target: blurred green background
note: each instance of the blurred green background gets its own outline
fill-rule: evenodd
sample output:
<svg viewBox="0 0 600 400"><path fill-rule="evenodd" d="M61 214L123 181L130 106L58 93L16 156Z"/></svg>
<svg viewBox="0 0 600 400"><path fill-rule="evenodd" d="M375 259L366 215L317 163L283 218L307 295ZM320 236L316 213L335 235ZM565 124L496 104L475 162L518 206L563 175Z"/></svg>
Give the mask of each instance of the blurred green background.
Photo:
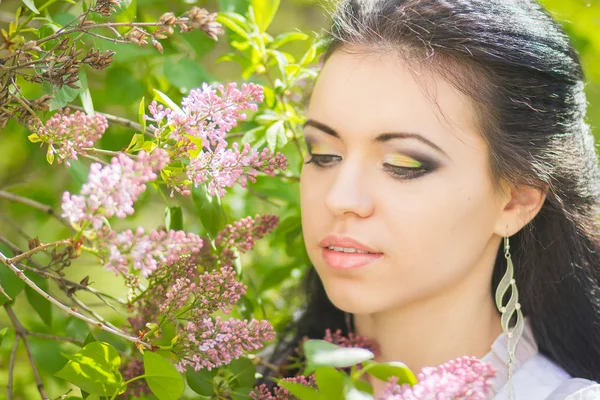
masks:
<svg viewBox="0 0 600 400"><path fill-rule="evenodd" d="M217 58L231 50L225 35L217 44L199 32L191 32L162 41L166 52L161 56L151 46L119 45L96 41L96 47L116 49L117 54L111 67L102 71L87 69L87 79L96 110L135 120L140 98L152 99L152 89L157 88L177 101L203 82L241 81L241 68L233 63L214 63ZM260 178L250 193L240 189L232 190L224 200L228 214L235 218L262 212L274 212L282 217L282 226L273 237L261 243L252 254L244 257L244 264L251 272L244 278L249 285L249 296L258 299L255 304L245 303L246 312L259 318L268 318L276 325L285 324L297 305L293 296L289 296L307 263L299 232L298 191L297 184L278 185L267 179ZM0 189L34 199L58 209L62 191L76 192L87 177L88 162L74 162L72 168L47 164L43 150L27 140L28 131L13 121L0 132ZM543 0L542 2L565 27L580 53L588 79L589 121L592 125L596 138L600 140L600 2L579 0ZM0 233L22 248L27 248L27 237L38 236L44 243L68 237L70 232L50 216L21 204L0 200ZM268 32L272 35L297 29L306 32L319 32L328 25L324 10L330 6L325 1L309 0L282 0L280 8ZM171 11L178 15L195 5L206 8L210 11L229 10L243 11L246 7L246 0L193 1L134 0L133 5L122 18L135 17L138 21L155 20L164 12ZM21 295L14 306L28 329L83 338L88 328L82 323L54 311L52 327L46 326ZM64 387L49 377L66 362L60 351L69 349L69 345L30 338L35 358L42 360L42 377L48 393L59 395ZM68 270L69 278L78 281L89 274L93 287L123 298L125 290L122 280L103 270L92 257L84 257ZM150 229L163 224L165 204L156 196L149 195L141 199L135 215L126 222L118 221L115 228L141 225ZM39 398L24 351L20 346L15 377L16 398L29 399ZM128 146L132 132L113 123L97 147L118 150ZM12 338L8 335L0 346L0 399L5 396L6 374ZM6 29L21 1L4 0L0 5L0 25ZM73 5L58 2L50 8L57 21L68 21L74 16ZM184 216L186 230L197 232L203 231L199 221ZM41 95L40 87L24 84L23 91L29 98ZM284 208L275 206L256 195L257 192L286 204ZM298 56L307 48L301 44L293 44L287 51ZM108 307L98 307L102 314L124 320ZM9 325L4 310L0 310L0 329ZM189 199L183 199L184 214L194 208ZM82 295L82 300L94 305L99 302L92 297ZM125 346L107 336L99 335L103 340L112 340L116 346ZM0 244L0 250L5 254L10 254L7 247Z"/></svg>

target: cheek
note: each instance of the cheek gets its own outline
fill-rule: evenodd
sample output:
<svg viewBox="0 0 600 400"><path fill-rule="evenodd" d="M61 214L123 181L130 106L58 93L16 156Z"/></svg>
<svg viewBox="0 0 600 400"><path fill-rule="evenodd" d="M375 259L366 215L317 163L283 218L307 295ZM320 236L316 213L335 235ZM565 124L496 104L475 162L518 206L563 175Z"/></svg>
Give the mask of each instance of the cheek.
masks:
<svg viewBox="0 0 600 400"><path fill-rule="evenodd" d="M314 238L317 234L320 226L324 221L326 215L325 204L324 200L326 195L326 188L327 186L325 174L317 175L316 171L311 171L309 167L304 167L301 173L300 182L300 196L302 224L305 240L312 242Z"/></svg>
<svg viewBox="0 0 600 400"><path fill-rule="evenodd" d="M489 179L485 174L459 172L436 175L415 183L409 188L401 189L403 193L396 194L396 202L386 202L382 214L388 216L383 222L391 240L390 247L394 259L398 260L396 272L411 280L416 287L420 286L443 285L455 280L467 273L475 266L485 250L492 235L493 228L498 216L494 193Z"/></svg>

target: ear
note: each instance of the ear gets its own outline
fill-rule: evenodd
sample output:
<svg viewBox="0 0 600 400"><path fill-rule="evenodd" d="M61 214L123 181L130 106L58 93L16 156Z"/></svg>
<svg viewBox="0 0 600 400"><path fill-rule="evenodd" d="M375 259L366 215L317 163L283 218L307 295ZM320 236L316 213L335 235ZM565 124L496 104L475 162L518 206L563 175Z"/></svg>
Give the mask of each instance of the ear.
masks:
<svg viewBox="0 0 600 400"><path fill-rule="evenodd" d="M504 193L506 194L503 201L504 207L498 220L496 226L495 233L501 237L510 236L521 230L526 225L538 214L546 198L547 188L542 189L526 185L510 185L506 184Z"/></svg>

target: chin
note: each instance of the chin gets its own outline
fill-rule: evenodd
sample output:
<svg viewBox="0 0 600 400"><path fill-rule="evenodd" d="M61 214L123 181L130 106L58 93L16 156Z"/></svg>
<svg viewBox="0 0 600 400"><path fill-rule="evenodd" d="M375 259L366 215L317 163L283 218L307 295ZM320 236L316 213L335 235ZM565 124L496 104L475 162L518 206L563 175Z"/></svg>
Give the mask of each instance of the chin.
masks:
<svg viewBox="0 0 600 400"><path fill-rule="evenodd" d="M326 294L333 305L342 311L354 314L371 314L382 310L380 309L386 307L383 305L372 304L369 300L374 298L370 295L366 294L366 291L358 289L352 285L345 285L344 283L336 282L331 282L330 285L324 284ZM376 298L383 298L379 296Z"/></svg>

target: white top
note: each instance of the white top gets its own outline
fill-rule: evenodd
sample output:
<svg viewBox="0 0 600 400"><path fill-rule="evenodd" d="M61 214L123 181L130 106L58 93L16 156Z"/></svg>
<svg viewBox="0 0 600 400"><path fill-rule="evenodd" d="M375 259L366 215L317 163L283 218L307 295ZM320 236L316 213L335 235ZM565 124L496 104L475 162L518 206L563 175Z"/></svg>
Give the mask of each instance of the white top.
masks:
<svg viewBox="0 0 600 400"><path fill-rule="evenodd" d="M600 384L586 379L576 378L571 377L567 372L551 360L538 352L538 347L535 341L529 319L525 318L525 326L523 335L518 342L513 363L512 389L515 400L600 400ZM493 390L494 394L493 400L508 400L507 369L508 356L507 343L507 336L503 332L492 345L491 350L482 360L491 363L498 372Z"/></svg>

